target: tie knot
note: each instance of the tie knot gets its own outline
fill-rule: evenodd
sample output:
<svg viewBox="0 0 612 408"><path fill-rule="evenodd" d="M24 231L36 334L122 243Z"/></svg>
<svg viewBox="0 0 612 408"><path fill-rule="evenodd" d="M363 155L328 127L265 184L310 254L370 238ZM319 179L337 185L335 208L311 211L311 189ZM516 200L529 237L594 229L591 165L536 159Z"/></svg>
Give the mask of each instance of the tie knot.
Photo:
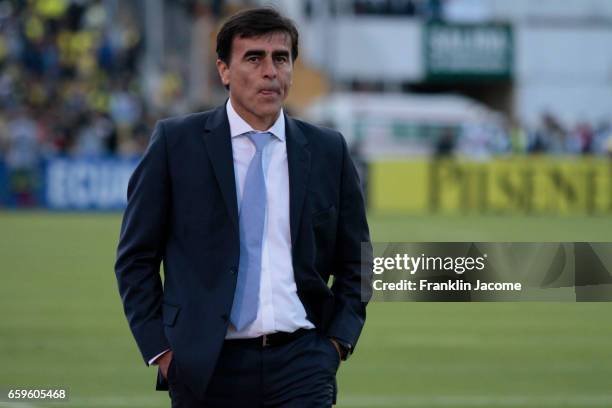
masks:
<svg viewBox="0 0 612 408"><path fill-rule="evenodd" d="M271 140L272 138L272 134L268 132L257 133L256 132L248 134L249 139L252 141L256 148L256 151L260 152Z"/></svg>

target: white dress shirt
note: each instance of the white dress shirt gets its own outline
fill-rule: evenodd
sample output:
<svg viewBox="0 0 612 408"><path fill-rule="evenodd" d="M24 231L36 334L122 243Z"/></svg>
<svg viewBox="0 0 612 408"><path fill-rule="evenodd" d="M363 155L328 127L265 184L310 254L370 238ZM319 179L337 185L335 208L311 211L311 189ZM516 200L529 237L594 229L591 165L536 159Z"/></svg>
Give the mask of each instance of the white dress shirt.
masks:
<svg viewBox="0 0 612 408"><path fill-rule="evenodd" d="M273 134L272 140L265 146L262 154L267 202L262 245L262 261L258 311L256 319L242 331L237 331L232 324L229 325L226 339L251 338L276 332L292 332L301 328L314 328L313 324L307 320L305 310L297 294L297 289L292 265L289 205L289 178L285 132L285 120L282 109L273 126L265 131ZM230 129L238 206L239 212L244 184L248 167L255 153L255 146L244 133L256 131L234 110L230 99L226 105Z"/></svg>
<svg viewBox="0 0 612 408"><path fill-rule="evenodd" d="M262 154L267 202L263 236L261 278L258 310L256 319L242 331L237 331L231 322L226 335L226 339L251 338L276 332L292 332L301 328L314 328L313 324L307 319L305 310L298 296L292 263L290 225L289 194L289 180L284 117L282 109L279 116L271 128L266 131L275 135L265 147ZM241 199L248 167L255 153L255 146L245 133L255 131L234 109L229 99L226 106L230 129L238 208L240 210ZM169 350L165 350L148 362L155 365L157 359Z"/></svg>

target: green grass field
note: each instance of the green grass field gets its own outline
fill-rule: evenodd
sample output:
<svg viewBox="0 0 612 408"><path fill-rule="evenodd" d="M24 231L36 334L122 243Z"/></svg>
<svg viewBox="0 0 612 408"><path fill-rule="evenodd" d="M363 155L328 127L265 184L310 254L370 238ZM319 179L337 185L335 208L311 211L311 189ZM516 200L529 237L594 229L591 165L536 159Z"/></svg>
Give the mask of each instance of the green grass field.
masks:
<svg viewBox="0 0 612 408"><path fill-rule="evenodd" d="M355 355L341 366L338 376L340 394L338 407L462 407L612 407L612 305L607 303L376 303L370 305L368 320ZM169 407L168 394L154 391L155 369L145 367L128 328L117 293L113 267L120 217L116 214L92 214L0 213L0 389L69 387L71 407ZM373 240L383 241L612 241L612 218L472 217L408 217L371 215L370 220ZM0 402L0 406L12 407L45 406L31 403L24 405Z"/></svg>

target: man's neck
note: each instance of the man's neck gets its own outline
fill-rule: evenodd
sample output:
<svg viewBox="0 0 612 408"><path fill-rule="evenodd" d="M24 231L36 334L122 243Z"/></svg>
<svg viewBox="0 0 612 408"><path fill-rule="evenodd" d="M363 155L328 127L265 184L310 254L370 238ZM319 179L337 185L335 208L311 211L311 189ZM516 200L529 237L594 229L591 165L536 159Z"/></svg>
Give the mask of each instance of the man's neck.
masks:
<svg viewBox="0 0 612 408"><path fill-rule="evenodd" d="M280 114L280 110L273 115L264 117L260 117L253 114L237 106L232 102L230 97L230 102L235 112L248 124L256 131L264 131L270 129L274 124L278 118Z"/></svg>

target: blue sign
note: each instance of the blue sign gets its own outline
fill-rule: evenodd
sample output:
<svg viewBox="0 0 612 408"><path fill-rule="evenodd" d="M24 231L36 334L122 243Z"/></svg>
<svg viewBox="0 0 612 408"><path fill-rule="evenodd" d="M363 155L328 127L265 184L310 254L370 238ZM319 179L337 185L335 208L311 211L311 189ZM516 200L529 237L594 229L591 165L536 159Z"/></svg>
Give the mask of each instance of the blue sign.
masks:
<svg viewBox="0 0 612 408"><path fill-rule="evenodd" d="M0 206L4 206L8 205L8 181L9 183L6 167L3 161L0 158Z"/></svg>
<svg viewBox="0 0 612 408"><path fill-rule="evenodd" d="M102 158L80 158L76 159L60 158L47 160L43 173L43 182L44 188L43 203L47 208L57 210L117 210L125 208L127 197L127 188L130 177L138 163L138 159Z"/></svg>

